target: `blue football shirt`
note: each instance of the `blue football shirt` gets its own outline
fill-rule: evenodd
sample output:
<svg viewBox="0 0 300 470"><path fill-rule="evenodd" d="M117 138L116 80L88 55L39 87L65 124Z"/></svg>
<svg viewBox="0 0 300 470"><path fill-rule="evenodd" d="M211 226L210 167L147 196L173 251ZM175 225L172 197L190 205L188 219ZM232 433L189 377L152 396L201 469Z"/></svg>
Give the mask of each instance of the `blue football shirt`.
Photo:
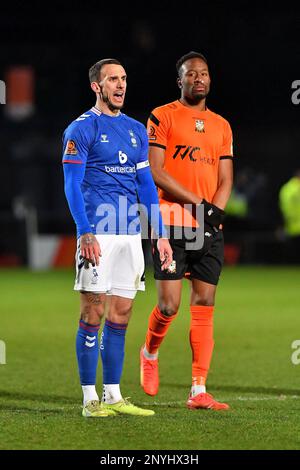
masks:
<svg viewBox="0 0 300 470"><path fill-rule="evenodd" d="M63 163L84 165L85 169L84 179L81 184L81 190L83 195L86 213L92 232L96 234L106 233L117 234L131 234L140 232L140 227L138 214L136 176L138 170L149 166L148 157L148 141L146 129L144 125L122 113L116 116L111 116L100 112L97 108L93 107L79 117L68 126L63 135Z"/></svg>

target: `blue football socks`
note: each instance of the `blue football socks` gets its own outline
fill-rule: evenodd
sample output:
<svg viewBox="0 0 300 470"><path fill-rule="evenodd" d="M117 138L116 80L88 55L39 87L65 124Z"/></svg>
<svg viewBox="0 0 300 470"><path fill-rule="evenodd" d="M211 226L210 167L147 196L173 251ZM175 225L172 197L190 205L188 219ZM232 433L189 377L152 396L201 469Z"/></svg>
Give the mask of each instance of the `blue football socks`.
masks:
<svg viewBox="0 0 300 470"><path fill-rule="evenodd" d="M103 384L119 384L121 378L123 367L125 347L125 337L127 326L127 324L120 324L111 322L106 319L102 334L100 347L103 369Z"/></svg>
<svg viewBox="0 0 300 470"><path fill-rule="evenodd" d="M100 325L91 325L87 323L80 319L79 328L77 333L76 344L76 349L79 371L81 385L96 385L96 375L99 355L98 344L98 332Z"/></svg>

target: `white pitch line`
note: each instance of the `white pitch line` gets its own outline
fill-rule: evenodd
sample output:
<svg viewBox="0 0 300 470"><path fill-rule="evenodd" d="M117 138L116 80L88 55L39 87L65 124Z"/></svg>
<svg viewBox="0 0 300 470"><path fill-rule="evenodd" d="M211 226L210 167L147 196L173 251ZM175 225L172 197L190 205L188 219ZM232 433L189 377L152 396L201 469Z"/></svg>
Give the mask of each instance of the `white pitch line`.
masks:
<svg viewBox="0 0 300 470"><path fill-rule="evenodd" d="M272 396L262 397L258 396L250 397L245 397L241 396L228 398L227 396L225 400L230 402L235 401L284 401L290 399L300 399L300 395L293 395L289 396L283 395L279 395L281 396ZM158 402L156 401L151 403L147 402L142 403L142 406L166 406L164 407L180 406L186 403L185 401L163 402Z"/></svg>
<svg viewBox="0 0 300 470"><path fill-rule="evenodd" d="M278 396L256 397L243 397L241 396L232 398L231 400L240 401L272 401L270 400L283 401L289 399L300 399L300 396L298 395L294 395L288 396L284 395L280 395Z"/></svg>
<svg viewBox="0 0 300 470"><path fill-rule="evenodd" d="M267 396L263 397L259 396L245 397L244 396L226 397L225 401L231 402L238 401L248 402L269 401L275 401L296 400L300 399L300 395L281 395L277 396ZM72 410L76 410L80 407L73 405L67 405L63 408L47 409L2 409L0 405L0 412L5 412L24 413L28 412L39 413L49 413L51 416L51 412L54 415L59 412L63 412ZM171 407L182 406L186 404L186 401L161 402L155 401L151 403L147 402L139 403L139 405L149 407L154 406L167 407Z"/></svg>

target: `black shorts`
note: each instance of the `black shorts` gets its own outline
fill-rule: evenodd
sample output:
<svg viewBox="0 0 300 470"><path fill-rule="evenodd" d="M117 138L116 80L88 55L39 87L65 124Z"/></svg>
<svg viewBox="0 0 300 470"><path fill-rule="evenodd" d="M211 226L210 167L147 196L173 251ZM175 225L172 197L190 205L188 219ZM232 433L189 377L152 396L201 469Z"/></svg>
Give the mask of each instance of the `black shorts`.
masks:
<svg viewBox="0 0 300 470"><path fill-rule="evenodd" d="M152 248L154 267L154 277L158 280L178 280L184 278L200 280L217 286L224 261L224 240L222 230L215 234L210 249L205 253L203 249L197 250L186 250L186 244L189 240L186 239L184 235L178 240L174 235L174 227L167 227L170 235L169 238L170 244L173 250L173 262L167 270L161 272L161 263L156 242L153 243Z"/></svg>

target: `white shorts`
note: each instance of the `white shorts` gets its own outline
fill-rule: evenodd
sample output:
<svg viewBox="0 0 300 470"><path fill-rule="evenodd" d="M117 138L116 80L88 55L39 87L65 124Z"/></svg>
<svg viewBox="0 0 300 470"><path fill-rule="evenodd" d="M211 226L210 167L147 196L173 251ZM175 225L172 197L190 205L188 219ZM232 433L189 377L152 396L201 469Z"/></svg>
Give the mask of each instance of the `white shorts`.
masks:
<svg viewBox="0 0 300 470"><path fill-rule="evenodd" d="M144 276L144 259L141 240L141 234L131 235L95 235L100 245L102 255L100 258L99 265L94 267L90 264L84 263L80 256L79 239L76 254L76 277L74 290L78 291L100 293L105 293L108 295L116 295L132 299L135 297L137 290L145 291Z"/></svg>

